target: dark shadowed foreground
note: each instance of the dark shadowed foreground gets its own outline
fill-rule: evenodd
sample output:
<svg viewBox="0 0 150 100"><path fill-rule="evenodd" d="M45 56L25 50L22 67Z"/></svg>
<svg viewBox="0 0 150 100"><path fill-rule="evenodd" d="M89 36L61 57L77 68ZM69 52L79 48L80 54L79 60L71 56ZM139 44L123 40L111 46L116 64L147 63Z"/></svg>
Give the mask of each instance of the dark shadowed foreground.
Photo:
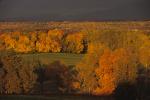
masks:
<svg viewBox="0 0 150 100"><path fill-rule="evenodd" d="M0 96L0 100L115 100L111 97L103 97L89 96L79 96L65 95L57 95L43 96L26 96L23 95L19 96Z"/></svg>

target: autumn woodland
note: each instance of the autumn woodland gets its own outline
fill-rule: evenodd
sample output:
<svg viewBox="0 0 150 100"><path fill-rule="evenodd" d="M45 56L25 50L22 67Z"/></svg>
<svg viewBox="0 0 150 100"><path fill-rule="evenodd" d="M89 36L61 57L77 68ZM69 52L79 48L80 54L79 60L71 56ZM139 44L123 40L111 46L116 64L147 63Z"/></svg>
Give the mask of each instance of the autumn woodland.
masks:
<svg viewBox="0 0 150 100"><path fill-rule="evenodd" d="M29 22L19 23L11 22L13 23L1 22L0 25L0 95L24 94L25 95L36 94L34 95L65 94L90 95L97 96L115 96L120 97L130 94L129 96L130 100L135 100L131 98L147 98L150 94L150 28L150 24L149 20L144 22L73 22L55 22L35 23ZM64 54L63 58L67 54L83 55L81 60L79 60L77 64L68 64L58 59L47 64L42 63L39 59L34 59L34 57L30 63L25 62L22 56L27 54L32 55L37 55L43 54L47 55L56 54ZM69 59L76 56L71 56ZM26 59L30 59L30 55L29 57Z"/></svg>

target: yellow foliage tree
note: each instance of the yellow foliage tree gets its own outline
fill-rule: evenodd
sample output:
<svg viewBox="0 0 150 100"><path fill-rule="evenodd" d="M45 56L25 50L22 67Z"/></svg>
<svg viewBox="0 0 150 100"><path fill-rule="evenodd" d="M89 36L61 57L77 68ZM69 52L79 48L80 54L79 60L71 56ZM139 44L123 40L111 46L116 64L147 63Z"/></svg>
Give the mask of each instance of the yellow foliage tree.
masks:
<svg viewBox="0 0 150 100"><path fill-rule="evenodd" d="M63 37L64 35L64 31L57 29L53 29L55 30L50 30L48 31L48 35L51 39L60 41Z"/></svg>
<svg viewBox="0 0 150 100"><path fill-rule="evenodd" d="M78 33L68 34L66 38L65 39L64 44L64 48L63 48L65 52L75 53L79 53L83 52L84 47L83 43L84 37L84 33L80 32Z"/></svg>
<svg viewBox="0 0 150 100"><path fill-rule="evenodd" d="M99 67L95 70L96 74L96 76L97 76L99 80L98 79L99 87L96 88L94 92L94 94L99 95L108 95L112 93L115 89L116 87L115 80L116 80L114 76L113 70L114 66L113 64L116 62L117 58L115 58L113 54L112 54L110 50L105 50L104 53L100 58L99 63L100 67Z"/></svg>
<svg viewBox="0 0 150 100"><path fill-rule="evenodd" d="M99 62L99 66L95 71L98 78L99 87L96 88L98 89L95 89L94 94L99 95L108 95L113 93L113 92L116 88L118 84L125 82L135 82L137 75L137 57L135 56L131 53L125 49L121 48L119 49L114 50L116 51L111 51L108 49L106 49L101 57L100 56Z"/></svg>
<svg viewBox="0 0 150 100"><path fill-rule="evenodd" d="M139 59L140 63L144 65L146 67L150 66L150 39L148 38L149 37L143 34L141 34L140 39L141 37L142 44L140 45L139 52Z"/></svg>
<svg viewBox="0 0 150 100"><path fill-rule="evenodd" d="M78 83L75 84L78 84L78 89L79 87L80 92L85 93L93 94L93 92L96 88L98 84L97 79L95 72L96 67L97 68L99 60L99 58L103 53L106 48L104 45L97 43L90 43L88 47L88 52L80 63L77 64L76 69L78 72Z"/></svg>
<svg viewBox="0 0 150 100"><path fill-rule="evenodd" d="M32 49L33 52L37 51L36 50L36 43L38 39L38 34L35 32L31 32L29 33L30 41L30 45Z"/></svg>
<svg viewBox="0 0 150 100"><path fill-rule="evenodd" d="M32 51L32 49L30 45L30 41L28 37L24 35L20 35L19 37L19 41L18 39L17 44L15 50L17 52L26 53Z"/></svg>
<svg viewBox="0 0 150 100"><path fill-rule="evenodd" d="M3 42L5 46L5 47L7 50L10 49L14 49L16 45L16 40L12 38L10 34L4 33L6 34L2 34L0 38L1 38L1 42Z"/></svg>
<svg viewBox="0 0 150 100"><path fill-rule="evenodd" d="M38 37L38 41L36 43L36 50L39 52L60 52L61 48L61 46L60 42L57 41L48 36L47 33L40 33Z"/></svg>
<svg viewBox="0 0 150 100"><path fill-rule="evenodd" d="M49 30L48 33L48 38L52 40L49 42L50 46L50 51L53 52L60 52L62 48L62 40L64 36L64 31L63 30L55 29L53 30Z"/></svg>

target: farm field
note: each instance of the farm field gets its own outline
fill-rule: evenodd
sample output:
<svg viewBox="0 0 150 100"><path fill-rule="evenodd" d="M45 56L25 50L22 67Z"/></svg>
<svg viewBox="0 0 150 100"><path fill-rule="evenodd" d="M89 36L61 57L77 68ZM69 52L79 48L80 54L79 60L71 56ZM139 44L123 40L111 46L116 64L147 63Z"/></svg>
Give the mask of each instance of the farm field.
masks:
<svg viewBox="0 0 150 100"><path fill-rule="evenodd" d="M47 65L55 61L59 61L57 60L61 61L67 65L75 65L83 58L84 54L79 54L65 53L37 53L35 54L21 54L21 55L23 58L25 62L30 63L31 63L35 61L39 61L43 64Z"/></svg>

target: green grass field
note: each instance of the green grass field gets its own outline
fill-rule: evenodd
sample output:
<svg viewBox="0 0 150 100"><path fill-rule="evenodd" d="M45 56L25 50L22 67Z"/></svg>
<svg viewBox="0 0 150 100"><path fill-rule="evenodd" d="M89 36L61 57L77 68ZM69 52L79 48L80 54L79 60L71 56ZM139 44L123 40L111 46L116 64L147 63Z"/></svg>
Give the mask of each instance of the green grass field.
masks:
<svg viewBox="0 0 150 100"><path fill-rule="evenodd" d="M81 62L82 57L83 59L84 54L78 54L64 53L37 53L35 54L21 54L21 55L23 58L25 62L30 63L34 62L39 60L42 64L46 64L46 65L53 62L54 61L59 61L57 60L61 61L67 65L76 65L80 60Z"/></svg>

